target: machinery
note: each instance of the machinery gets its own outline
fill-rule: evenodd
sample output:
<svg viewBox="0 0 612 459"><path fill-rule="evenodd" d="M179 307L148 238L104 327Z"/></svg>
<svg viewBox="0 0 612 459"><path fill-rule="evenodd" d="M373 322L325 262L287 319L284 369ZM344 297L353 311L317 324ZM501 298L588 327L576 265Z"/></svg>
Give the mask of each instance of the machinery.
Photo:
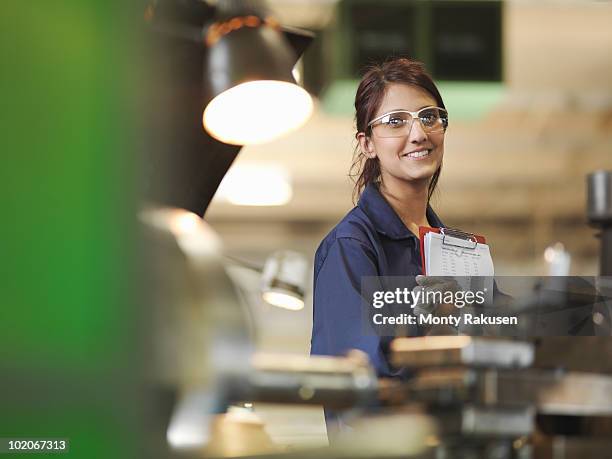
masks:
<svg viewBox="0 0 612 459"><path fill-rule="evenodd" d="M161 458L178 454L205 457L224 456L224 449L210 450L215 441L215 422L231 405L246 401L320 405L346 412L346 422L352 429L335 437L327 450L291 452L290 457L390 457L395 456L445 458L548 458L605 457L612 448L612 343L609 326L599 329L600 336L548 336L523 340L490 336L433 336L394 339L389 355L392 363L412 370L408 380L378 380L368 362L359 352L342 357L309 357L256 354L249 338L249 316L224 268L221 246L213 231L198 216L182 210L152 209L142 213L149 279L146 284L154 286L150 298L150 383L156 404L167 407L154 418L156 436L164 435L171 449L156 448ZM554 308L550 298L558 299L558 310L571 309L575 295L538 294L518 303L524 315L539 307ZM243 455L269 453L276 457L281 453L264 444L260 449L243 448ZM611 303L595 295L599 309L590 309L592 321ZM227 442L249 442L236 433Z"/></svg>

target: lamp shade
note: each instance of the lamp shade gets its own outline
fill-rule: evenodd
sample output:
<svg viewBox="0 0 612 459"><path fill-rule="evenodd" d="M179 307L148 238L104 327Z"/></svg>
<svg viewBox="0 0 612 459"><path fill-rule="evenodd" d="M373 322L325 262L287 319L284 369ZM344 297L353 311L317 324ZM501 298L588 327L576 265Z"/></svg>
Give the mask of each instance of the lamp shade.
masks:
<svg viewBox="0 0 612 459"><path fill-rule="evenodd" d="M306 91L295 83L292 74L292 69L297 59L285 36L273 22L251 15L220 21L210 26L206 35L207 52L204 65L204 85L207 104L203 113L203 126L211 136L225 143L239 145L262 143L269 141L301 126L311 115L313 108L312 98Z"/></svg>
<svg viewBox="0 0 612 459"><path fill-rule="evenodd" d="M262 275L261 283L262 297L268 303L278 307L293 310L301 310L304 306L304 300L307 278L308 262L304 255L297 252L289 251L278 251L269 256L265 264Z"/></svg>

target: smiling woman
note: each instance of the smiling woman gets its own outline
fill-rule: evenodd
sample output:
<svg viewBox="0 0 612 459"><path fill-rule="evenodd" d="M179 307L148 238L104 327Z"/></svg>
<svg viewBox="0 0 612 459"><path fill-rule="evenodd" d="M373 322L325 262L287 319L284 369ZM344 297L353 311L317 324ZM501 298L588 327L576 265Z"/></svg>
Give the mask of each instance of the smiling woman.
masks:
<svg viewBox="0 0 612 459"><path fill-rule="evenodd" d="M361 80L355 99L357 148L351 174L356 179L354 197L359 196L358 203L324 239L316 252L314 266L313 324L311 354L341 355L352 349L364 350L380 377L404 377L405 370L392 367L387 358L391 337L378 336L364 328L361 283L363 277L390 276L415 276L421 274L418 226L442 227L442 223L429 205L440 174L444 152L444 141L448 118L442 98L431 78L420 63L404 58L397 58L369 68ZM340 426L335 415L326 411L328 434ZM424 333L417 324L412 323L404 330L413 335ZM386 290L381 282L379 290Z"/></svg>
<svg viewBox="0 0 612 459"><path fill-rule="evenodd" d="M435 162L438 166L428 181L427 192L427 200L429 200L437 184L443 155L444 133L448 125L448 117L443 100L435 84L420 62L400 58L388 61L381 65L371 67L362 78L355 99L357 138L359 142L354 162L351 169L352 175L357 177L354 197L360 194L369 183L381 183L385 171L389 171L385 164L392 166L384 157L386 152L394 148L402 148L406 154L420 150L432 151L424 143L435 144L437 157ZM397 134L389 135L388 130L399 122L392 117L385 119L385 115L394 113L407 113L412 115ZM414 110L439 107L438 113L425 110L419 118L420 123L414 123ZM428 128L432 116L438 114L435 129ZM379 151L383 157L378 155L376 149L377 143L380 147ZM402 120L408 118L404 115L400 115ZM412 129L415 124L417 129Z"/></svg>

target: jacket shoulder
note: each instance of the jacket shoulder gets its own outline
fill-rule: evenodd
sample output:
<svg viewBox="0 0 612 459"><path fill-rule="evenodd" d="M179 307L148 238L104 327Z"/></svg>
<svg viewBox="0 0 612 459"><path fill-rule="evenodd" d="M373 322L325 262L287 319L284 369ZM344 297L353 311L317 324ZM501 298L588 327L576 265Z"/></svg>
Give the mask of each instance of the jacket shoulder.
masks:
<svg viewBox="0 0 612 459"><path fill-rule="evenodd" d="M372 235L375 230L367 216L359 207L355 207L327 234L320 244L316 252L315 259L315 270L317 270L324 261L329 251L334 244L340 240L349 241L351 240L361 245L366 249L373 249L372 239Z"/></svg>

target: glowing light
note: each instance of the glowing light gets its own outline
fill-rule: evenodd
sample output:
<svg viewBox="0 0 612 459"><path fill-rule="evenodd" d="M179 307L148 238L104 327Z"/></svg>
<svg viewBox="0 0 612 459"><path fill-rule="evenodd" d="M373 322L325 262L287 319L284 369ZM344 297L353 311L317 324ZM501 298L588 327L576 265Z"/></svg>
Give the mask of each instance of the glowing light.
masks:
<svg viewBox="0 0 612 459"><path fill-rule="evenodd" d="M207 106L203 114L203 125L211 136L225 143L239 145L264 143L296 129L303 125L312 113L313 107L312 99L308 92L296 84L282 81L266 80L258 80L240 84L229 89L216 96Z"/></svg>
<svg viewBox="0 0 612 459"><path fill-rule="evenodd" d="M292 198L292 188L287 171L283 168L274 164L238 164L229 170L220 185L215 198L235 205L254 206L278 206L287 204Z"/></svg>
<svg viewBox="0 0 612 459"><path fill-rule="evenodd" d="M291 310L301 310L304 306L304 292L306 287L308 262L305 256L301 253L287 250L282 250L271 254L267 259L262 273L261 282L262 298L271 305Z"/></svg>
<svg viewBox="0 0 612 459"><path fill-rule="evenodd" d="M171 232L176 238L178 244L187 254L210 256L216 256L222 249L222 244L220 239L215 232L201 217L187 210L178 208L162 208L150 207L141 211L139 215L142 221L160 229Z"/></svg>
<svg viewBox="0 0 612 459"><path fill-rule="evenodd" d="M173 231L175 234L180 235L190 233L197 231L202 220L200 217L193 213L187 211L181 212L179 211L174 214L170 223Z"/></svg>
<svg viewBox="0 0 612 459"><path fill-rule="evenodd" d="M267 291L262 294L263 299L268 303L275 306L291 310L301 310L304 306L304 301L292 295L283 292L273 291Z"/></svg>
<svg viewBox="0 0 612 459"><path fill-rule="evenodd" d="M558 242L553 245L546 248L544 252L544 257L545 261L548 265L548 276L568 276L570 272L571 262L571 257L562 243Z"/></svg>

